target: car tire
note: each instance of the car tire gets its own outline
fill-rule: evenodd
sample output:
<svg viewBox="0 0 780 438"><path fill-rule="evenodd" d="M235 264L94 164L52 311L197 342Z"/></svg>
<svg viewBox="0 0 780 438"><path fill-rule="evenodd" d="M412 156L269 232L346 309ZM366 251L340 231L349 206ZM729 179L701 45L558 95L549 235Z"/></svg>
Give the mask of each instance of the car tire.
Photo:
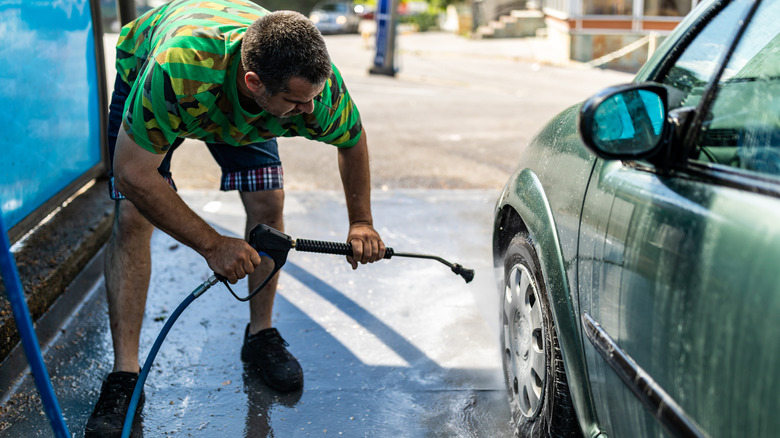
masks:
<svg viewBox="0 0 780 438"><path fill-rule="evenodd" d="M504 257L504 293L501 299L501 319L503 326L501 332L502 362L515 432L518 437L542 438L551 437L581 437L569 392L566 376L546 290L546 286L533 242L527 233L521 232L511 240Z"/></svg>

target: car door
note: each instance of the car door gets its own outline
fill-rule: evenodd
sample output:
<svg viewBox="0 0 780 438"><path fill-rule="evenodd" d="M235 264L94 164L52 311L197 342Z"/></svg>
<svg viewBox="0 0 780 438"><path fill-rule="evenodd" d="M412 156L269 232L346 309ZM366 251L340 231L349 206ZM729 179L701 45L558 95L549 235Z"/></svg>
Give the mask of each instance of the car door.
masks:
<svg viewBox="0 0 780 438"><path fill-rule="evenodd" d="M625 162L599 159L594 167L583 204L578 252L579 295L587 363L597 413L602 430L610 437L652 437L668 435L726 437L769 437L780 431L780 321L780 174L780 25L780 1L733 1L714 6L718 14L703 21L690 42L669 53L668 62L648 78L667 86L670 106L690 115L687 135L677 135L670 146L676 159L665 168L645 162Z"/></svg>

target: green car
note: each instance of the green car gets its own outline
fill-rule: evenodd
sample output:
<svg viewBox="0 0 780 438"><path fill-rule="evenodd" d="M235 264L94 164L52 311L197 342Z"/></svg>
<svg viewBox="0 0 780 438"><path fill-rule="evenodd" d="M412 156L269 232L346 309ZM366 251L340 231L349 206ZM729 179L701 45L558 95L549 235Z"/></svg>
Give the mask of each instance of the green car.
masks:
<svg viewBox="0 0 780 438"><path fill-rule="evenodd" d="M554 117L523 152L517 172L511 177L496 204L493 239L494 263L500 300L501 341L506 383L518 437L576 436L595 437L777 437L780 433L780 4L778 0L703 1L662 44L631 84L609 88Z"/></svg>

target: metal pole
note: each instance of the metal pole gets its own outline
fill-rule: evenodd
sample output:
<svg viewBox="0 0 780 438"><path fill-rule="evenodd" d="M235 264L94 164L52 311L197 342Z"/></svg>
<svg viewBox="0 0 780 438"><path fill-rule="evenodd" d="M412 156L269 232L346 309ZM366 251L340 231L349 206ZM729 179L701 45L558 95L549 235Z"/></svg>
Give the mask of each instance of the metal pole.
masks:
<svg viewBox="0 0 780 438"><path fill-rule="evenodd" d="M123 26L136 18L136 8L134 0L117 0L117 10L120 26Z"/></svg>
<svg viewBox="0 0 780 438"><path fill-rule="evenodd" d="M379 0L376 13L376 22L377 26L376 35L376 53L373 65L369 71L372 74L381 74L394 76L396 72L394 61L396 32L397 10L397 0Z"/></svg>
<svg viewBox="0 0 780 438"><path fill-rule="evenodd" d="M38 340L24 295L23 289L2 216L2 212L0 210L0 276L5 286L7 295L20 336L22 345L32 373L34 381L39 392L44 411L50 422L55 438L69 438L71 435L65 422L42 356Z"/></svg>

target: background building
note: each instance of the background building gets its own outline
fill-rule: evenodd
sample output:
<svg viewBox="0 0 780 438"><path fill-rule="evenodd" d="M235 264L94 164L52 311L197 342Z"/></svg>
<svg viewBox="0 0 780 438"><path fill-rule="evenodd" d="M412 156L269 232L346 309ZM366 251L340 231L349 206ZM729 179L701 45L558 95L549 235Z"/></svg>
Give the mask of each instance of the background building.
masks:
<svg viewBox="0 0 780 438"><path fill-rule="evenodd" d="M499 0L482 0L479 9L483 13L483 21L526 22L524 26L513 25L527 35L511 35L498 32L499 36L528 36L529 28L538 35L543 34L555 43L560 60L592 61L620 51L628 46L625 50L614 55L622 55L598 60L611 68L635 70L644 63L659 41L671 32L682 19L695 7L699 0L541 0L537 1Z"/></svg>

